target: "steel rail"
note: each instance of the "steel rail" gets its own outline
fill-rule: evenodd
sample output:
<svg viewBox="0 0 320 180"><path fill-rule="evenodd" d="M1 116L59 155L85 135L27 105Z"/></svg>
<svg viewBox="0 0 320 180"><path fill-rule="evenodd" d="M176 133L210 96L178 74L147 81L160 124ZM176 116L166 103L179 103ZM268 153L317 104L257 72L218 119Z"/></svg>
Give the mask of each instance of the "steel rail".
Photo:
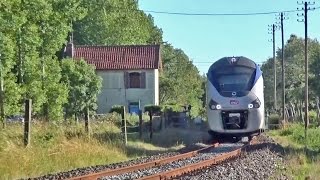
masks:
<svg viewBox="0 0 320 180"><path fill-rule="evenodd" d="M76 177L69 178L69 180L94 180L104 176L112 176L130 172L141 169L154 167L155 166L164 164L172 162L178 160L192 157L205 150L219 146L219 142L212 145L207 147L206 147L193 151L187 153L181 154L174 156L148 162L131 166L120 168L114 169L110 169L95 173L85 175Z"/></svg>
<svg viewBox="0 0 320 180"><path fill-rule="evenodd" d="M182 167L168 171L153 175L149 176L144 176L146 177L139 178L139 180L160 180L169 179L197 170L213 165L218 164L223 161L228 160L228 159L240 156L241 152L249 145L255 144L256 143L256 139L255 137L246 145L242 146L242 147L232 151L231 152L223 153L220 155L214 157L214 158L206 160L196 163Z"/></svg>

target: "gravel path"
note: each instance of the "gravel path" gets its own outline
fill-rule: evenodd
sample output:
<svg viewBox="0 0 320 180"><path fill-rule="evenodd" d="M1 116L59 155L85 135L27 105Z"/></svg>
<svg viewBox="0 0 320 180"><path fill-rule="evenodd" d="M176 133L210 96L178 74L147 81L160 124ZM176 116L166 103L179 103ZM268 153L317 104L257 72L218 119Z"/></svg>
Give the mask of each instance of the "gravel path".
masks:
<svg viewBox="0 0 320 180"><path fill-rule="evenodd" d="M241 143L225 143L227 144L222 144L218 147L210 149L210 151L200 153L193 157L179 160L173 162L158 166L141 170L136 171L119 175L115 176L110 176L102 178L100 179L104 180L123 179L134 179L141 178L145 176L148 176L156 174L185 166L209 159L210 159L221 154L221 153L233 151L234 150L244 145Z"/></svg>

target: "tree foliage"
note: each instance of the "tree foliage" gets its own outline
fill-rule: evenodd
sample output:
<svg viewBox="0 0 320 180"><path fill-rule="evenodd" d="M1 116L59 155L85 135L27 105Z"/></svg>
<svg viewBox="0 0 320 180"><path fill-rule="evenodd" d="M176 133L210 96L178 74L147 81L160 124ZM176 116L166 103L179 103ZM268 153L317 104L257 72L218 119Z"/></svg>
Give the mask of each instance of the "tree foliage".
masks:
<svg viewBox="0 0 320 180"><path fill-rule="evenodd" d="M0 41L1 63L4 82L4 109L6 115L21 114L24 108L23 103L26 98L32 99L33 105L33 114L37 116L45 116L50 119L58 119L62 117L62 107L67 101L67 88L64 84L60 83L61 73L60 65L55 54L65 42L66 36L72 29L70 22L81 18L84 13L84 8L79 7L81 0L72 0L68 1L60 0L29 0L27 1L13 0L11 1L4 1L0 2L0 21L1 25L0 30Z"/></svg>
<svg viewBox="0 0 320 180"><path fill-rule="evenodd" d="M285 57L285 84L286 94L285 98L286 102L286 107L289 117L296 119L303 119L303 113L305 85L305 70L304 47L304 39L292 34L288 40L285 45L284 53ZM308 39L308 48L309 68L310 70L308 75L310 88L309 89L309 97L310 109L316 109L316 100L319 96L320 91L319 90L320 85L317 79L319 76L319 71L317 67L320 67L319 63L320 51L320 45L318 41L314 39ZM266 108L270 110L273 108L273 87L274 77L273 63L273 59L268 59L267 62L262 65L262 69L264 73L265 89L265 96ZM281 49L278 49L277 54L277 59L276 63L277 69L277 103L279 108L281 104L282 96L281 53Z"/></svg>
<svg viewBox="0 0 320 180"><path fill-rule="evenodd" d="M74 23L74 37L76 44L95 45L99 44L108 45L138 44L155 43L159 43L162 38L162 32L154 25L152 16L148 16L142 11L138 9L138 1L134 0L95 0L93 4L93 0L84 0L83 5L87 10L87 15L81 20Z"/></svg>
<svg viewBox="0 0 320 180"><path fill-rule="evenodd" d="M102 81L101 77L100 77L95 74L95 70L92 66L87 64L84 60L76 61L70 59L66 59L62 61L62 77L61 81L68 86L68 103L66 103L65 108L68 116L74 115L74 114L78 115L82 113L87 107L91 110L96 110L97 106L96 102L97 98L97 95L100 91L102 85Z"/></svg>
<svg viewBox="0 0 320 180"><path fill-rule="evenodd" d="M185 105L192 105L191 111L192 115L198 115L202 106L201 100L203 93L201 76L200 76L199 72L189 59L187 55L180 49L176 49L169 45L165 45L163 48L163 73L160 77L160 104L168 104L179 107Z"/></svg>
<svg viewBox="0 0 320 180"><path fill-rule="evenodd" d="M96 109L96 96L101 86L101 81L95 73L93 68L82 61L76 63L69 59L65 60L57 56L66 43L68 37L73 30L74 44L98 45L163 44L162 30L154 24L153 17L138 9L138 1L133 0L33 0L12 0L0 2L0 63L2 77L4 81L4 110L6 115L23 114L24 100L28 98L32 99L33 105L33 115L45 117L54 120L61 119L64 108L69 115L82 113L86 106L92 110ZM197 114L201 106L201 97L203 92L201 88L201 78L197 69L182 50L174 48L170 45L164 45L162 49L163 69L160 79L160 95L162 104L172 104L179 105L192 104L192 114Z"/></svg>

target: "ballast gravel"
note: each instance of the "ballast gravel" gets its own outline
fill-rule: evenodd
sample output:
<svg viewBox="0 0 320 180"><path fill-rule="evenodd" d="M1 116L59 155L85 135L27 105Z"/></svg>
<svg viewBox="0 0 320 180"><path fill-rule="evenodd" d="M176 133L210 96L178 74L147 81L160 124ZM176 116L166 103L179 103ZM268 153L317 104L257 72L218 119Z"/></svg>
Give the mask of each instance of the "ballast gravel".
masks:
<svg viewBox="0 0 320 180"><path fill-rule="evenodd" d="M226 161L221 164L209 167L178 177L172 179L195 180L214 179L229 180L238 179L242 180L267 179L278 179L282 180L293 179L284 174L284 170L286 169L284 159L282 155L283 149L280 145L276 144L272 139L264 135L258 137L259 144L255 145L249 146L243 154L238 158Z"/></svg>
<svg viewBox="0 0 320 180"><path fill-rule="evenodd" d="M246 150L241 156L235 159L231 159L220 164L205 168L204 169L189 173L182 176L173 178L174 179L198 180L203 179L280 179L292 179L283 174L283 170L285 170L284 161L282 157L283 149L280 145L276 144L272 139L267 136L263 135L258 137L259 144L250 146ZM114 169L129 166L136 164L143 163L187 152L204 147L206 145L198 145L194 144L178 152L173 152L144 157L124 162L106 165L100 165L76 169L66 172L62 172L29 179L46 180L52 180L65 179L77 176L85 175L91 173L98 172L109 169ZM123 179L135 179L150 175L156 174L160 172L166 171L211 158L220 154L220 153L232 151L242 145L242 143L238 143L234 144L224 144L224 146L219 148L215 148L215 150L210 152L204 152L194 157L147 169L137 171L116 176L104 177L100 179L114 179L118 180Z"/></svg>
<svg viewBox="0 0 320 180"><path fill-rule="evenodd" d="M272 176L275 179L290 179L280 172L285 169L283 159L267 148L263 148L265 149L255 150L251 152L243 153L241 157L238 158L231 161L222 163L222 164L206 168L190 174L176 178L174 179L194 180L217 179L221 179L225 180L226 179L230 180L237 179L249 180L253 179L270 179Z"/></svg>
<svg viewBox="0 0 320 180"><path fill-rule="evenodd" d="M145 176L148 176L156 174L167 171L185 166L207 160L219 155L222 153L229 152L239 148L240 147L244 145L241 143L231 143L229 144L223 144L218 147L214 148L212 148L208 151L201 153L197 154L196 156L179 160L169 163L150 168L140 170L127 173L115 176L109 176L101 178L100 177L101 180L132 179L136 179L141 178Z"/></svg>

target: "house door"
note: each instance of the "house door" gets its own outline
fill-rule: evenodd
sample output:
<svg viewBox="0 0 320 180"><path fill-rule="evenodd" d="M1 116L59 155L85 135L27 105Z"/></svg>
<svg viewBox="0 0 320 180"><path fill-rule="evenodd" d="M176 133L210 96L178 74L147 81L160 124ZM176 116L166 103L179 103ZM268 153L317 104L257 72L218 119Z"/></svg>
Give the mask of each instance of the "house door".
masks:
<svg viewBox="0 0 320 180"><path fill-rule="evenodd" d="M140 103L138 102L130 102L129 105L129 113L131 114L136 113L134 114L138 114L140 109Z"/></svg>

